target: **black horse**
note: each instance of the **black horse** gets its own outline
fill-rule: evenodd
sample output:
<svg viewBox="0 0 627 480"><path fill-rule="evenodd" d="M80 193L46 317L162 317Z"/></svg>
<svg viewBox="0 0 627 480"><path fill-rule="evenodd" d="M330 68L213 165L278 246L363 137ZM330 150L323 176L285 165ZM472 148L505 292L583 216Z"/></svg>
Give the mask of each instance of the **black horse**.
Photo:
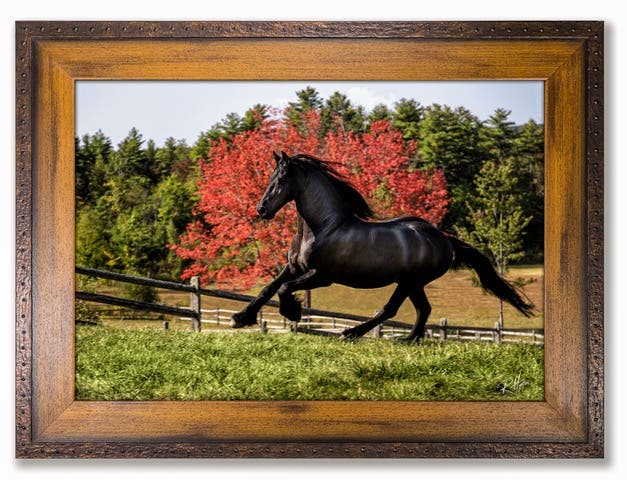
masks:
<svg viewBox="0 0 627 480"><path fill-rule="evenodd" d="M274 281L265 287L258 296L240 312L233 315L231 327L239 328L255 324L258 311L277 291L280 302L280 313L291 321L298 322L301 316L301 304L293 295L294 291L312 289L337 283L356 288L376 288L396 283L397 287L387 304L372 319L342 332L344 338L358 338L396 314L403 301L408 297L417 311L417 320L407 340L422 339L431 308L424 291L425 285L438 278L452 268L463 266L471 267L477 272L481 285L496 296L508 302L526 316L531 316L533 305L524 300L514 287L497 274L487 257L471 246L439 230L424 219L410 216L384 221L372 221L373 213L364 199L330 164L312 156L301 154L290 157L283 151L280 156L273 152L277 164L265 193L257 208L260 218L270 220L287 202L295 201L298 214L298 230L288 254L288 263Z"/></svg>

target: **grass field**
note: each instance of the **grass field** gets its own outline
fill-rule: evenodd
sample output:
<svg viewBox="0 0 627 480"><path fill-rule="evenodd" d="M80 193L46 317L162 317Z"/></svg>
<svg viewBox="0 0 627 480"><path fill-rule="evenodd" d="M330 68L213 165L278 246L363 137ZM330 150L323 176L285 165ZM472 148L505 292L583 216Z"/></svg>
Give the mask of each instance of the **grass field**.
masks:
<svg viewBox="0 0 627 480"><path fill-rule="evenodd" d="M443 317L447 318L449 325L493 327L498 318L498 301L494 296L484 293L480 287L473 286L472 273L466 269L448 273L426 287L426 292L433 309L428 323L435 324ZM312 307L322 309L370 316L382 308L392 294L393 286L370 290L359 290L337 285L312 291ZM513 266L508 275L509 279L520 278L530 283L524 287L524 292L536 306L536 316L527 318L506 304L504 328L543 328L543 266L535 266ZM203 308L211 309L218 308L240 310L244 305L240 302L203 296ZM160 301L167 304L189 306L189 297L185 294L168 291L159 291ZM406 300L394 320L413 324L415 320L415 312L410 302ZM189 321L171 322L173 328L189 329ZM124 325L149 326L147 322L111 322L115 325ZM109 288L98 292L119 295L119 289ZM259 286L246 293L257 294L263 286Z"/></svg>
<svg viewBox="0 0 627 480"><path fill-rule="evenodd" d="M323 399L354 400L543 400L543 347L524 344L461 343L428 341L422 345L410 345L384 339L363 339L357 342L343 342L337 339L299 334L223 333L198 333L152 329L130 329L102 326L76 326L76 399L81 400L319 400Z"/></svg>

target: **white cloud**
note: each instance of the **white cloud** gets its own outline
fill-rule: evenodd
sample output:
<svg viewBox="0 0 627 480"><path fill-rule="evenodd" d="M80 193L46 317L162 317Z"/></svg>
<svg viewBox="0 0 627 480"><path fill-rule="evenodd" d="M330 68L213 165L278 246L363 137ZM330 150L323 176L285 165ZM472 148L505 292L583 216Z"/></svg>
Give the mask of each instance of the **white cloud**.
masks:
<svg viewBox="0 0 627 480"><path fill-rule="evenodd" d="M346 94L353 104L365 106L366 110L370 110L375 106L382 103L390 106L399 99L397 96L391 92L387 92L383 94L377 93L370 87L360 86L350 87L346 92Z"/></svg>

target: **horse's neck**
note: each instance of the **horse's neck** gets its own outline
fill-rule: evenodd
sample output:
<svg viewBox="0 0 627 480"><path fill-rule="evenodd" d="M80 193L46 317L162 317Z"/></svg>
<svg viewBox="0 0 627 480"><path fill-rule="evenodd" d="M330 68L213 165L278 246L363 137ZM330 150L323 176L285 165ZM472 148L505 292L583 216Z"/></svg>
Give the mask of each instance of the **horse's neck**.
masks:
<svg viewBox="0 0 627 480"><path fill-rule="evenodd" d="M301 182L302 189L296 199L296 205L298 213L305 223L308 228L315 234L325 231L333 230L347 219L347 215L341 198L339 194L327 179L321 173L315 173L306 181Z"/></svg>

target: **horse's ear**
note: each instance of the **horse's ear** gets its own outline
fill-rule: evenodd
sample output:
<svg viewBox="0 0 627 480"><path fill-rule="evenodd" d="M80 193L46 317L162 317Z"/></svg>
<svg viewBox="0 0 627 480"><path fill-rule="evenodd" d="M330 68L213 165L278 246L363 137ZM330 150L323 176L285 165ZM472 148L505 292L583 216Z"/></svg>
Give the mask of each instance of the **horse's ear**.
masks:
<svg viewBox="0 0 627 480"><path fill-rule="evenodd" d="M281 153L282 157L282 160L286 161L286 163L289 159L289 157L282 149Z"/></svg>
<svg viewBox="0 0 627 480"><path fill-rule="evenodd" d="M278 164L281 159L281 157L274 151L272 151L274 159L277 164L278 166Z"/></svg>

